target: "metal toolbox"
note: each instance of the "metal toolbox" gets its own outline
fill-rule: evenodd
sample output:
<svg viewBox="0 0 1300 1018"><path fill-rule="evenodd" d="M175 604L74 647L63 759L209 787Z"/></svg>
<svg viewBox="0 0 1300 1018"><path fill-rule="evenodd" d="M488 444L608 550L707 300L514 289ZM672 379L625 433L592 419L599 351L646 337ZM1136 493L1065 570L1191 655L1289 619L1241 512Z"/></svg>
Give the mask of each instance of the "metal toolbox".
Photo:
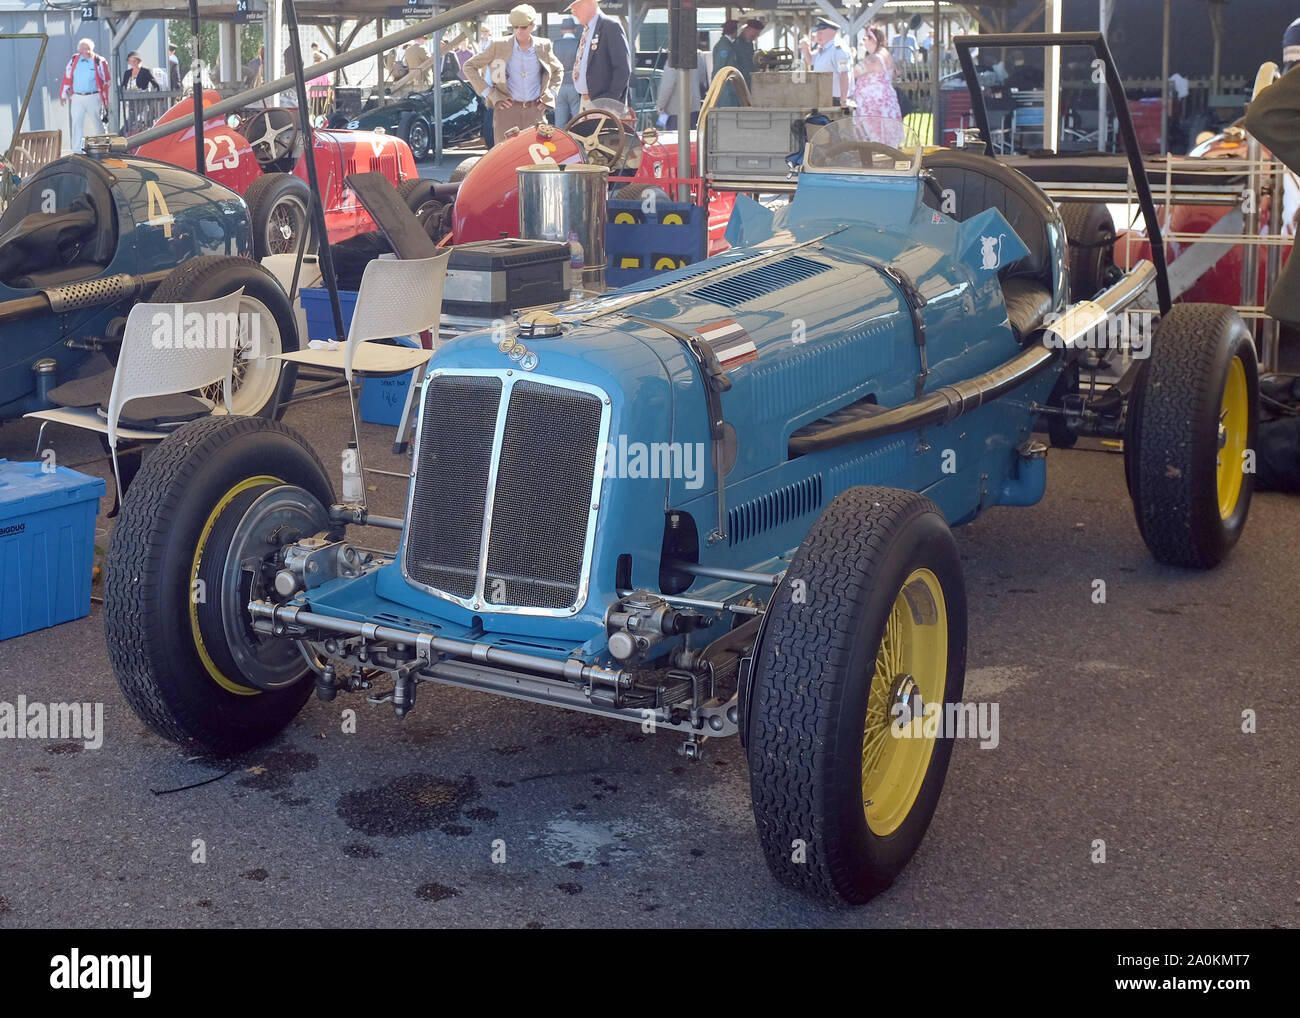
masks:
<svg viewBox="0 0 1300 1018"><path fill-rule="evenodd" d="M569 244L510 238L461 244L453 247L448 264L443 303L444 312L484 317L503 316L521 308L564 301L566 294L565 273L570 257Z"/></svg>

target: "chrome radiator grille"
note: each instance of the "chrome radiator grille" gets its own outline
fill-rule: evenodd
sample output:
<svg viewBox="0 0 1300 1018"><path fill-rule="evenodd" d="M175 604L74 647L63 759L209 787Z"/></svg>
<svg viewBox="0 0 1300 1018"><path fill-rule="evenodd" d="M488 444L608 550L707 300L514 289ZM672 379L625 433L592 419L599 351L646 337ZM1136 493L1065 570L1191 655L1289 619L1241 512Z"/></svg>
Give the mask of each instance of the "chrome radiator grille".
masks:
<svg viewBox="0 0 1300 1018"><path fill-rule="evenodd" d="M570 614L585 601L603 447L608 425L608 401L597 389L556 380L487 373L438 374L427 381L416 453L416 470L408 509L403 571L410 582L475 610L522 611L537 614Z"/></svg>

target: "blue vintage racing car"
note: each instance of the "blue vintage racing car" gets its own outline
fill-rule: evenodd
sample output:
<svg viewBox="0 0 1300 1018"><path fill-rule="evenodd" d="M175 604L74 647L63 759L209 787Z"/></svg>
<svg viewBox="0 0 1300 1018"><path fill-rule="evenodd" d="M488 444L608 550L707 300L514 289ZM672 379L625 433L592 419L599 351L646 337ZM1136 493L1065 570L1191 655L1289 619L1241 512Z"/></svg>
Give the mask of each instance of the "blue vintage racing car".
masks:
<svg viewBox="0 0 1300 1018"><path fill-rule="evenodd" d="M729 252L599 297L521 316L507 336L486 332L457 339L432 357L424 389L405 519L387 519L338 500L317 454L292 430L271 421L226 418L191 423L160 445L127 495L109 554L105 594L108 649L125 698L152 729L184 745L229 754L273 737L315 692L326 700L385 681L398 714L411 710L422 682L447 683L651 726L696 756L705 737L739 736L748 754L755 823L772 872L781 883L833 901L861 903L888 886L919 845L937 804L952 750L951 733L921 723L963 697L968 607L953 527L996 505L1032 505L1045 491L1045 448L1032 434L1041 408L1088 335L1131 303L1159 274L1145 262L1090 299L1069 304L1065 238L1056 209L1033 182L977 151L923 151L895 124L844 118L811 135L793 200L776 210L742 198L730 227ZM1250 499L1257 360L1246 328L1230 308L1184 305L1166 311L1114 428L1127 437L1126 467L1140 530L1157 559L1201 568L1217 564L1240 535ZM401 531L396 554L378 554L348 534L372 525Z"/></svg>
<svg viewBox="0 0 1300 1018"><path fill-rule="evenodd" d="M246 356L254 345L242 336L231 403L238 414L269 416L276 413L293 387L295 370L269 355L298 349L297 326L287 298L272 274L247 257L250 243L249 212L240 195L189 170L127 153L121 139L91 138L88 155L72 155L52 162L29 177L0 216L0 421L51 408L50 392L81 373L94 353L103 351L114 362L128 312L136 301L179 302L206 300L244 289L240 313L260 316L257 345L262 357Z"/></svg>

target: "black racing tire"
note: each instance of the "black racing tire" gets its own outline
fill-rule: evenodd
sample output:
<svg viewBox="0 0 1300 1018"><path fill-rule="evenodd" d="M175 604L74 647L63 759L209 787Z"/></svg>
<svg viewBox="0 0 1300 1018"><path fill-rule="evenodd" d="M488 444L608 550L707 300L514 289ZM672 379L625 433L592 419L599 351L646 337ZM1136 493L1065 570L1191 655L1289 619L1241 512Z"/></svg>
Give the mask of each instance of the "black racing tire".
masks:
<svg viewBox="0 0 1300 1018"><path fill-rule="evenodd" d="M456 182L463 181L482 158L482 156L472 156L461 160L453 170L449 178L449 182Z"/></svg>
<svg viewBox="0 0 1300 1018"><path fill-rule="evenodd" d="M401 136L411 149L413 158L417 162L421 162L429 157L432 145L432 135L429 122L423 115L415 114L408 119L402 129Z"/></svg>
<svg viewBox="0 0 1300 1018"><path fill-rule="evenodd" d="M1112 217L1104 204L1089 202L1063 202L1058 206L1065 230L1069 256L1069 280L1070 300L1074 302L1091 298L1110 282L1108 277L1114 265L1114 249L1116 233Z"/></svg>
<svg viewBox="0 0 1300 1018"><path fill-rule="evenodd" d="M231 515L242 515L251 497L273 483L269 478L304 488L326 507L333 503L333 489L321 461L302 437L282 424L255 418L210 417L184 425L157 445L126 494L106 559L104 597L105 632L110 661L122 693L136 714L156 733L181 745L223 755L242 752L278 734L296 715L313 688L305 663L301 680L273 691L257 691L218 670L202 634L211 631L212 613L219 611L219 592L195 585L197 578L211 578L210 556L225 553Z"/></svg>
<svg viewBox="0 0 1300 1018"><path fill-rule="evenodd" d="M257 339L262 353L260 358L248 362L236 351L235 380L232 395L232 410L238 416L280 418L296 383L297 365L275 358L274 354L296 352L300 347L296 318L286 295L273 274L251 259L234 256L199 256L187 260L165 277L149 299L156 303L181 303L209 300L230 294L242 287L244 292L240 305L241 313L259 315ZM220 385L206 394L220 404Z"/></svg>
<svg viewBox="0 0 1300 1018"><path fill-rule="evenodd" d="M952 749L951 733L940 731L938 738L892 740L879 718L903 672L889 678L881 643L900 651L897 664L916 671L925 704L959 702L964 684L967 617L965 592L958 550L939 508L921 494L879 487L855 487L839 495L821 515L797 551L769 609L755 667L746 740L754 814L770 872L783 885L835 903L861 904L888 887L919 846L939 800ZM863 778L864 755L879 750L876 766ZM890 792L883 776L910 775L896 783L905 793ZM877 715L867 729L869 705ZM915 611L932 621L924 626Z"/></svg>
<svg viewBox="0 0 1300 1018"><path fill-rule="evenodd" d="M316 232L312 225L310 211L310 193L307 183L292 173L266 173L253 181L246 191L244 196L250 212L254 257L259 259L271 254L282 253L296 254L299 236L304 229L307 234L307 252L314 252L317 247Z"/></svg>
<svg viewBox="0 0 1300 1018"><path fill-rule="evenodd" d="M1161 320L1152 339L1150 358L1141 366L1128 410L1125 439L1126 475L1140 533L1156 559L1165 564L1208 569L1220 563L1239 538L1247 518L1255 477L1249 463L1256 449L1259 407L1258 368L1253 340L1245 323L1233 309L1219 304L1176 304Z"/></svg>
<svg viewBox="0 0 1300 1018"><path fill-rule="evenodd" d="M441 239L450 229L449 203L436 195L439 182L433 180L418 178L411 178L400 182L397 189L399 196L412 211L431 237Z"/></svg>

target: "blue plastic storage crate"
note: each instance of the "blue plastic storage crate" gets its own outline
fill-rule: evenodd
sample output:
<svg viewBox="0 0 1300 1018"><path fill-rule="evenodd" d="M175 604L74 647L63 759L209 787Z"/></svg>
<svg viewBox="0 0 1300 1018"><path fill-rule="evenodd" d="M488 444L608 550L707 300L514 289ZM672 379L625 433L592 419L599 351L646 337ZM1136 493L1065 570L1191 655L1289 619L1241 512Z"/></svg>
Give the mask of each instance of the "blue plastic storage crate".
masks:
<svg viewBox="0 0 1300 1018"><path fill-rule="evenodd" d="M607 204L608 222L606 228L606 283L611 287L622 286L703 260L707 253L707 211L694 203L658 202L652 215L644 214L640 201L610 200ZM614 222L621 214L636 221L631 223ZM676 225L665 225L665 221L679 221Z"/></svg>
<svg viewBox="0 0 1300 1018"><path fill-rule="evenodd" d="M46 472L41 463L11 462L0 458L0 641L88 615L89 610L98 499L106 493L106 481L61 467Z"/></svg>
<svg viewBox="0 0 1300 1018"><path fill-rule="evenodd" d="M381 377L362 377L360 412L362 420L368 423L395 426L399 425L410 382L410 373L404 375ZM333 339L335 332L328 290L324 288L305 288L299 291L308 327L309 339ZM339 296L345 329L350 327L358 293L351 291L340 291ZM405 345L415 347L419 343L407 337L397 341Z"/></svg>

